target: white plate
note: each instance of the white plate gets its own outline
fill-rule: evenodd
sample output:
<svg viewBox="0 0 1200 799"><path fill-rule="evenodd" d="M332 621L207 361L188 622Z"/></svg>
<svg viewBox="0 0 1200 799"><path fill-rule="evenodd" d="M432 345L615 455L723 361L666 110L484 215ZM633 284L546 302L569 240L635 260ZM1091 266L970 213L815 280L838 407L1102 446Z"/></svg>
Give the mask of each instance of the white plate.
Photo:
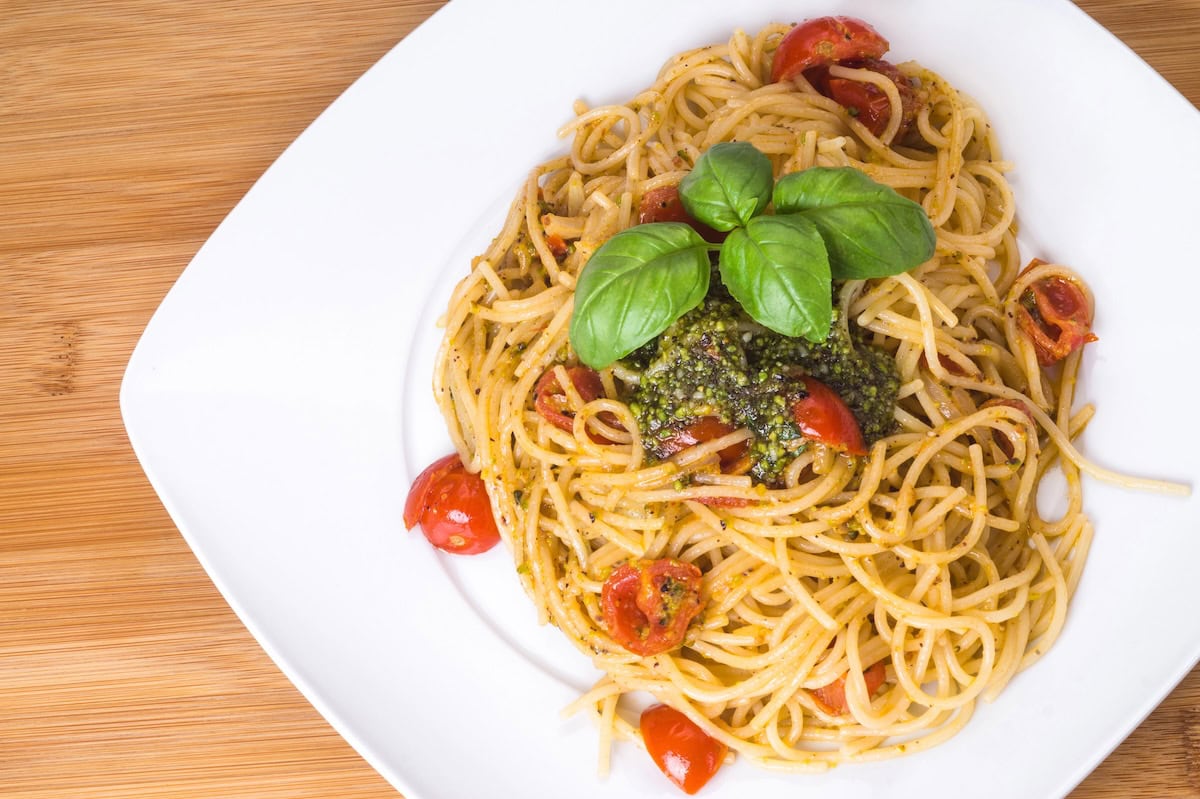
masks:
<svg viewBox="0 0 1200 799"><path fill-rule="evenodd" d="M153 317L130 362L121 393L122 411L136 452L176 523L234 609L295 684L367 759L411 799L497 795L597 797L678 795L639 750L622 745L605 782L595 776L595 733L586 719L563 720L558 713L595 674L551 629L537 628L503 552L457 560L437 554L400 522L407 484L421 467L450 448L428 390L436 318L452 286L497 228L499 215L530 166L565 147L553 134L578 96L594 103L623 100L651 81L663 59L680 49L723 40L731 29L834 13L861 15L892 40L892 60L918 59L985 104L1011 159L1024 240L1045 257L1075 265L1098 296L1097 343L1086 350L1086 396L1099 404L1083 445L1098 461L1136 474L1192 481L1200 471L1191 372L1181 348L1192 345L1198 275L1183 239L1194 232L1200 169L1200 114L1128 50L1068 2L810 1L612 0L607 4L454 0L362 77L281 156L202 248ZM1200 657L1200 504L1126 492L1087 481L1086 505L1098 528L1090 562L1059 645L947 744L914 757L809 776L780 776L740 764L721 772L704 796L800 796L1048 797L1064 795L1154 706Z"/></svg>

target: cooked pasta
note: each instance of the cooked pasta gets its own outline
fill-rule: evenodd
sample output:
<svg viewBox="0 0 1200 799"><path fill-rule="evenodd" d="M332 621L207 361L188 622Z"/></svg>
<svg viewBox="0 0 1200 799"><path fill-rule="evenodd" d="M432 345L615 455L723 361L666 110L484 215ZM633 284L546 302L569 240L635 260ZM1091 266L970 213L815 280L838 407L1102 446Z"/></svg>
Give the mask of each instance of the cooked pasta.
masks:
<svg viewBox="0 0 1200 799"><path fill-rule="evenodd" d="M1024 260L1018 250L1016 210L997 136L980 104L916 63L899 64L898 71L918 100L907 124L899 85L877 71L844 64L829 66L828 77L878 86L890 111L880 131L819 91L805 75L771 83L771 60L789 26L772 24L754 34L736 31L728 42L678 54L665 63L653 84L622 105L577 108L564 130L570 151L531 170L499 233L452 293L434 380L434 391L462 460L485 481L503 540L540 620L555 625L603 674L572 709L592 713L601 727L602 765L611 740L641 741L635 711L650 696L680 711L733 753L770 768L801 771L913 752L942 742L966 725L979 699L993 699L1016 674L1040 658L1059 635L1088 553L1094 527L1082 510L1081 473L1123 480L1082 458L1073 445L1094 412L1074 404L1082 347L1048 368L1017 319L1029 286L1052 277L1080 288L1090 321L1092 298L1080 276L1063 265ZM771 480L723 468L721 452L756 438L745 426L664 454L653 447L632 398L645 374L625 360L597 371L600 390L583 392L571 371L578 363L568 336L576 281L602 243L639 221L639 205L650 191L678 184L709 147L727 141L748 142L769 157L776 177L814 167L851 167L921 205L937 233L934 256L903 275L834 283L835 324L861 348L883 353L899 379L886 430L858 457L814 440L795 446ZM702 607L674 649L640 656L615 639L602 607L604 584L619 567L659 559L695 565L702 576ZM1039 509L1038 486L1051 469L1065 477L1065 510L1052 515ZM558 423L538 406L539 381L561 393ZM1132 487L1164 488L1146 481L1125 480Z"/></svg>

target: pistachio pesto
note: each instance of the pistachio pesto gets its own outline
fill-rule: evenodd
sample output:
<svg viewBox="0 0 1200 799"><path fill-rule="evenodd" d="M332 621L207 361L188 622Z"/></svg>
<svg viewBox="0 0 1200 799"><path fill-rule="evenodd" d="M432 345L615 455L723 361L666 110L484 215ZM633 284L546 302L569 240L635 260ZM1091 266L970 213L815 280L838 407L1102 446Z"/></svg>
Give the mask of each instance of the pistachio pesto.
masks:
<svg viewBox="0 0 1200 799"><path fill-rule="evenodd" d="M673 323L656 339L632 353L624 363L642 374L629 404L639 423L646 449L653 457L664 457L666 443L693 420L710 415L736 428L747 427L753 434L748 453L752 464L749 474L759 482L777 485L785 468L805 447L806 441L793 420L791 408L807 395L802 378L806 374L823 382L840 395L857 420L868 445L892 430L899 377L892 358L886 353L852 339L843 325L835 323L826 339L818 343L783 336L756 324L717 283L700 305Z"/></svg>

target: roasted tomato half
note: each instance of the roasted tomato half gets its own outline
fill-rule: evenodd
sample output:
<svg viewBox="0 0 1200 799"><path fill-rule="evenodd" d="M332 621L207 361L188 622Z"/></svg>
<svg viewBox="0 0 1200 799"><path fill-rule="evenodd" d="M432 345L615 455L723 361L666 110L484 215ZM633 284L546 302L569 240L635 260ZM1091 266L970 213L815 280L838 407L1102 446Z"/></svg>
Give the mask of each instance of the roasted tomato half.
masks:
<svg viewBox="0 0 1200 799"><path fill-rule="evenodd" d="M1071 280L1057 276L1050 276L1033 281L1018 297L1017 320L1018 328L1033 342L1039 364L1044 367L1053 365L1087 343L1096 341L1097 337L1091 332L1092 312L1083 289Z"/></svg>
<svg viewBox="0 0 1200 799"><path fill-rule="evenodd" d="M900 139L914 122L920 103L907 78L892 64L880 59L889 49L889 42L866 22L852 17L832 16L809 20L794 27L781 42L772 65L771 82L790 80L802 73L818 92L843 106L877 137L887 129L891 116L891 105L885 92L873 84L830 76L828 68L833 65L869 69L883 75L895 84L901 100L902 115L895 138Z"/></svg>
<svg viewBox="0 0 1200 799"><path fill-rule="evenodd" d="M797 427L806 438L826 445L834 449L854 455L866 455L867 451L860 426L849 408L836 392L823 383L811 377L804 377L807 396L793 405L792 412Z"/></svg>
<svg viewBox="0 0 1200 799"><path fill-rule="evenodd" d="M667 457L695 445L718 439L735 431L735 427L722 421L717 416L703 416L694 419L673 431L657 448L657 453L662 457ZM751 464L747 457L749 446L747 440L728 446L718 452L722 472L729 474L741 474L749 470Z"/></svg>
<svg viewBox="0 0 1200 799"><path fill-rule="evenodd" d="M723 242L728 233L717 231L693 218L684 207L676 185L668 185L649 190L643 196L639 206L639 224L658 222L681 222L689 225L707 241L714 243Z"/></svg>
<svg viewBox="0 0 1200 799"><path fill-rule="evenodd" d="M981 409L996 406L1006 406L1018 409L1031 421L1036 421L1027 403L1023 401L1003 398L994 398L983 403L980 407ZM1005 456L1011 459L1014 454L1014 448L1012 442L998 430L993 430L993 440Z"/></svg>
<svg viewBox="0 0 1200 799"><path fill-rule="evenodd" d="M771 74L771 82L787 81L809 68L866 59L879 59L889 50L889 43L869 24L859 19L843 16L828 16L808 20L797 25L785 35L775 53Z"/></svg>
<svg viewBox="0 0 1200 799"><path fill-rule="evenodd" d="M850 712L845 696L846 684L846 675L842 675L830 683L812 691L813 698L826 712L832 715L843 715ZM872 696L884 682L886 678L886 669L883 662L878 662L865 670L863 674L866 686L868 697Z"/></svg>
<svg viewBox="0 0 1200 799"><path fill-rule="evenodd" d="M601 598L603 620L611 636L625 649L640 656L654 655L674 649L682 644L688 626L703 606L700 593L702 574L695 565L668 558L629 562L617 567L603 584Z"/></svg>
<svg viewBox="0 0 1200 799"><path fill-rule="evenodd" d="M694 794L707 783L722 765L727 752L727 746L707 734L684 714L665 704L648 707L640 716L640 730L647 750L656 764L670 780L688 794Z"/></svg>
<svg viewBox="0 0 1200 799"><path fill-rule="evenodd" d="M551 368L538 381L534 389L536 411L555 426L569 433L573 428L574 413L569 408L565 391L560 385L555 372ZM566 367L567 375L583 402L590 402L604 395L603 385L597 372L585 366Z"/></svg>
<svg viewBox="0 0 1200 799"><path fill-rule="evenodd" d="M699 417L672 431L655 450L659 457L668 457L689 447L717 439L733 432L736 428L714 416ZM741 441L718 451L718 455L721 473L739 475L747 473L754 465L749 453L749 441ZM719 496L695 497L696 502L712 506L743 507L750 505L751 501L742 497Z"/></svg>
<svg viewBox="0 0 1200 799"><path fill-rule="evenodd" d="M434 462L417 477L409 491L404 510L404 522L407 530L419 524L428 541L442 550L456 554L477 554L489 550L499 542L500 538L484 483L478 474L468 473L456 453Z"/></svg>
<svg viewBox="0 0 1200 799"><path fill-rule="evenodd" d="M831 76L828 67L823 66L808 70L804 74L816 90L845 108L876 136L882 135L891 120L891 104L886 93L878 87L869 83ZM907 78L892 64L883 60L870 59L842 63L845 67L870 69L886 77L896 86L901 102L901 120L894 139L900 140L913 124L920 106L917 95Z"/></svg>

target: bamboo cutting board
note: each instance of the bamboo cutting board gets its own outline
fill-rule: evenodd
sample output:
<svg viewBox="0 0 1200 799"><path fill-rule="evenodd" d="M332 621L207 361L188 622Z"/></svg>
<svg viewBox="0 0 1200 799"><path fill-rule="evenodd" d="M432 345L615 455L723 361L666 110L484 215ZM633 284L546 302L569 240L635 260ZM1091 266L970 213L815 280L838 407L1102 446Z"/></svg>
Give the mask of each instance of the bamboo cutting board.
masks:
<svg viewBox="0 0 1200 799"><path fill-rule="evenodd" d="M128 446L119 415L117 392L125 363L153 310L207 236L270 163L345 87L442 3L435 0L162 2L140 0L0 0L0 512L0 795L8 799L357 797L377 799L399 796L338 737L276 669L219 596L161 507ZM1195 671L1071 797L1200 797L1200 671ZM1200 102L1200 1L1088 0L1079 4L1151 63L1194 103Z"/></svg>

